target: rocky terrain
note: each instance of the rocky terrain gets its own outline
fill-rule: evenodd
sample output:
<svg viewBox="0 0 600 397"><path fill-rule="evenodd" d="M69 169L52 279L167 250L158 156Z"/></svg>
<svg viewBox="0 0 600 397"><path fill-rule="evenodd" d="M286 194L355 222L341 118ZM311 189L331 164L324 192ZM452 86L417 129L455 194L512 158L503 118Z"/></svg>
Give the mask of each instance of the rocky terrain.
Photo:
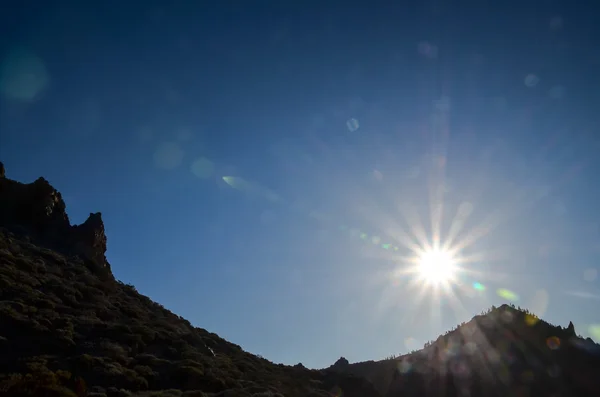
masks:
<svg viewBox="0 0 600 397"><path fill-rule="evenodd" d="M27 185L4 177L4 167L0 164L0 396L184 396L188 397L219 396L227 397L246 396L379 396L369 382L356 376L328 371L309 370L300 365L294 367L275 364L256 356L204 329L198 328L137 292L135 288L115 280L105 256L106 238L100 213L93 214L81 225L70 224L61 195L43 177Z"/></svg>
<svg viewBox="0 0 600 397"><path fill-rule="evenodd" d="M105 256L107 241L100 212L93 214L81 225L71 225L61 195L43 177L27 184L8 179L0 162L0 396L184 396L188 397L299 396L371 397L382 396L600 396L600 347L591 340L578 337L572 324L565 328L550 325L529 312L506 305L492 309L442 336L420 351L387 360L350 364L343 358L330 367L322 370L309 370L300 365L293 366L277 365L252 354L208 331L197 327L115 279Z"/></svg>
<svg viewBox="0 0 600 397"><path fill-rule="evenodd" d="M428 344L423 349L413 353L380 361L372 361L350 364L343 357L328 369L367 378L383 396L413 395L428 396L600 396L600 346L589 338L578 337L572 322L565 328L549 324L528 311L509 305L502 305L474 318Z"/></svg>

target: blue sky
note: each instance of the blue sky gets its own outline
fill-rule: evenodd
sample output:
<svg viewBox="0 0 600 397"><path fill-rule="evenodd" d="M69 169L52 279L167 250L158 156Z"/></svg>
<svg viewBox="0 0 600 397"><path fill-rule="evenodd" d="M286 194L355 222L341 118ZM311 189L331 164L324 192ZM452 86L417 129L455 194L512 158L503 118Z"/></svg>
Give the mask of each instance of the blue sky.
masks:
<svg viewBox="0 0 600 397"><path fill-rule="evenodd" d="M275 362L323 368L343 355L351 361L378 359L415 348L494 304L510 301L529 308L550 322L566 326L572 319L579 334L599 337L600 190L597 184L598 159L599 53L592 13L568 3L507 2L487 7L480 1L459 9L448 2L410 2L376 8L350 2L321 4L261 1L248 6L241 2L181 2L177 5L100 2L39 2L33 7L16 6L1 17L0 156L10 177L27 182L43 175L63 193L72 222L81 223L90 212L102 211L108 235L108 258L116 276L190 321ZM432 243L436 234L455 251L460 270L444 290L418 281L407 258L414 256L414 244Z"/></svg>

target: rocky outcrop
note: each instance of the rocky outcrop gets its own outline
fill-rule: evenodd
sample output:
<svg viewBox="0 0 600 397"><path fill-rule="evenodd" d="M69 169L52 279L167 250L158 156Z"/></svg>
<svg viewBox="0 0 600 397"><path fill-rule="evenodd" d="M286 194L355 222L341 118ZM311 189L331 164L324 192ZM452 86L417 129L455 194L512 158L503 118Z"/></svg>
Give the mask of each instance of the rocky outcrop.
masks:
<svg viewBox="0 0 600 397"><path fill-rule="evenodd" d="M571 337L575 337L576 335L574 324L570 321L567 328L567 332Z"/></svg>
<svg viewBox="0 0 600 397"><path fill-rule="evenodd" d="M501 307L495 307L437 338L435 342L426 344L424 349L391 359L347 364L343 358L329 368L345 368L342 372L366 378L384 397L409 396L447 396L470 395L475 396L514 395L514 380L521 378L525 370L531 374L531 381L527 381L529 396L600 396L600 381L597 375L600 364L600 346L590 338L586 339L577 336L573 322L569 322L567 327L555 326L537 317L535 322L531 321L533 314L526 309L518 308L504 303ZM499 382L495 375L503 371L509 382Z"/></svg>
<svg viewBox="0 0 600 397"><path fill-rule="evenodd" d="M344 357L340 357L333 365L329 367L329 369L337 371L345 371L349 366L350 365L348 360Z"/></svg>
<svg viewBox="0 0 600 397"><path fill-rule="evenodd" d="M41 177L31 183L26 184L6 178L4 165L0 162L0 226L31 237L40 243L67 254L80 256L94 269L111 275L110 268L105 256L106 248L106 238L103 221L100 213L92 213L82 225L71 225L66 210L66 206L61 195L48 181Z"/></svg>
<svg viewBox="0 0 600 397"><path fill-rule="evenodd" d="M96 213L91 213L87 219L83 224L72 226L70 235L71 245L75 252L80 255L89 260L93 263L102 266L109 266L106 259L105 254L107 247L107 241L100 211Z"/></svg>

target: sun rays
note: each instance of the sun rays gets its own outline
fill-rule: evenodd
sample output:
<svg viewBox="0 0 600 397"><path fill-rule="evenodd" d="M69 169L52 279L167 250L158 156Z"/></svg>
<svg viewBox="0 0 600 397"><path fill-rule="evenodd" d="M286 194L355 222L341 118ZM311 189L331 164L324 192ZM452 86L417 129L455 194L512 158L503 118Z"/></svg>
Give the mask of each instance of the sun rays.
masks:
<svg viewBox="0 0 600 397"><path fill-rule="evenodd" d="M465 201L447 213L448 217L439 216L443 212L444 202L443 197L438 197L437 210L432 210L430 202L428 206L422 206L411 200L405 200L397 206L399 216L391 218L378 209L362 215L368 216L374 226L380 226L397 250L370 251L376 257L390 261L392 266L386 276L378 281L382 288L377 310L378 315L385 316L394 307L409 297L411 303L404 306L402 322L411 323L419 317L433 326L441 326L442 312L448 308L457 320L467 318L471 310L466 308L468 298L487 299L486 287L483 283L495 276L484 270L480 265L490 259L482 249L474 244L487 234L480 229L488 231L496 226L469 222L476 206ZM422 215L429 216L432 224L425 223ZM444 219L448 222L445 226Z"/></svg>
<svg viewBox="0 0 600 397"><path fill-rule="evenodd" d="M456 269L452 255L448 251L442 250L431 250L422 252L418 259L418 268L419 278L429 285L438 285L442 283L447 283L452 281L455 276Z"/></svg>

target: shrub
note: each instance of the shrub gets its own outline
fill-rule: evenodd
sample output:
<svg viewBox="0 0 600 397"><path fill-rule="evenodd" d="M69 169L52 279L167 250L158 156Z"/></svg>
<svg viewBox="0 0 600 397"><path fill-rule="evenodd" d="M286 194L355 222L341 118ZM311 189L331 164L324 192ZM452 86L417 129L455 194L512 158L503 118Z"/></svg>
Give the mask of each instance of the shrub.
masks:
<svg viewBox="0 0 600 397"><path fill-rule="evenodd" d="M47 370L42 370L31 373L25 374L12 374L0 379L0 396L5 397L21 397L38 396L61 397L84 397L87 393L85 382L80 378L73 378L70 372L61 370L54 372Z"/></svg>

